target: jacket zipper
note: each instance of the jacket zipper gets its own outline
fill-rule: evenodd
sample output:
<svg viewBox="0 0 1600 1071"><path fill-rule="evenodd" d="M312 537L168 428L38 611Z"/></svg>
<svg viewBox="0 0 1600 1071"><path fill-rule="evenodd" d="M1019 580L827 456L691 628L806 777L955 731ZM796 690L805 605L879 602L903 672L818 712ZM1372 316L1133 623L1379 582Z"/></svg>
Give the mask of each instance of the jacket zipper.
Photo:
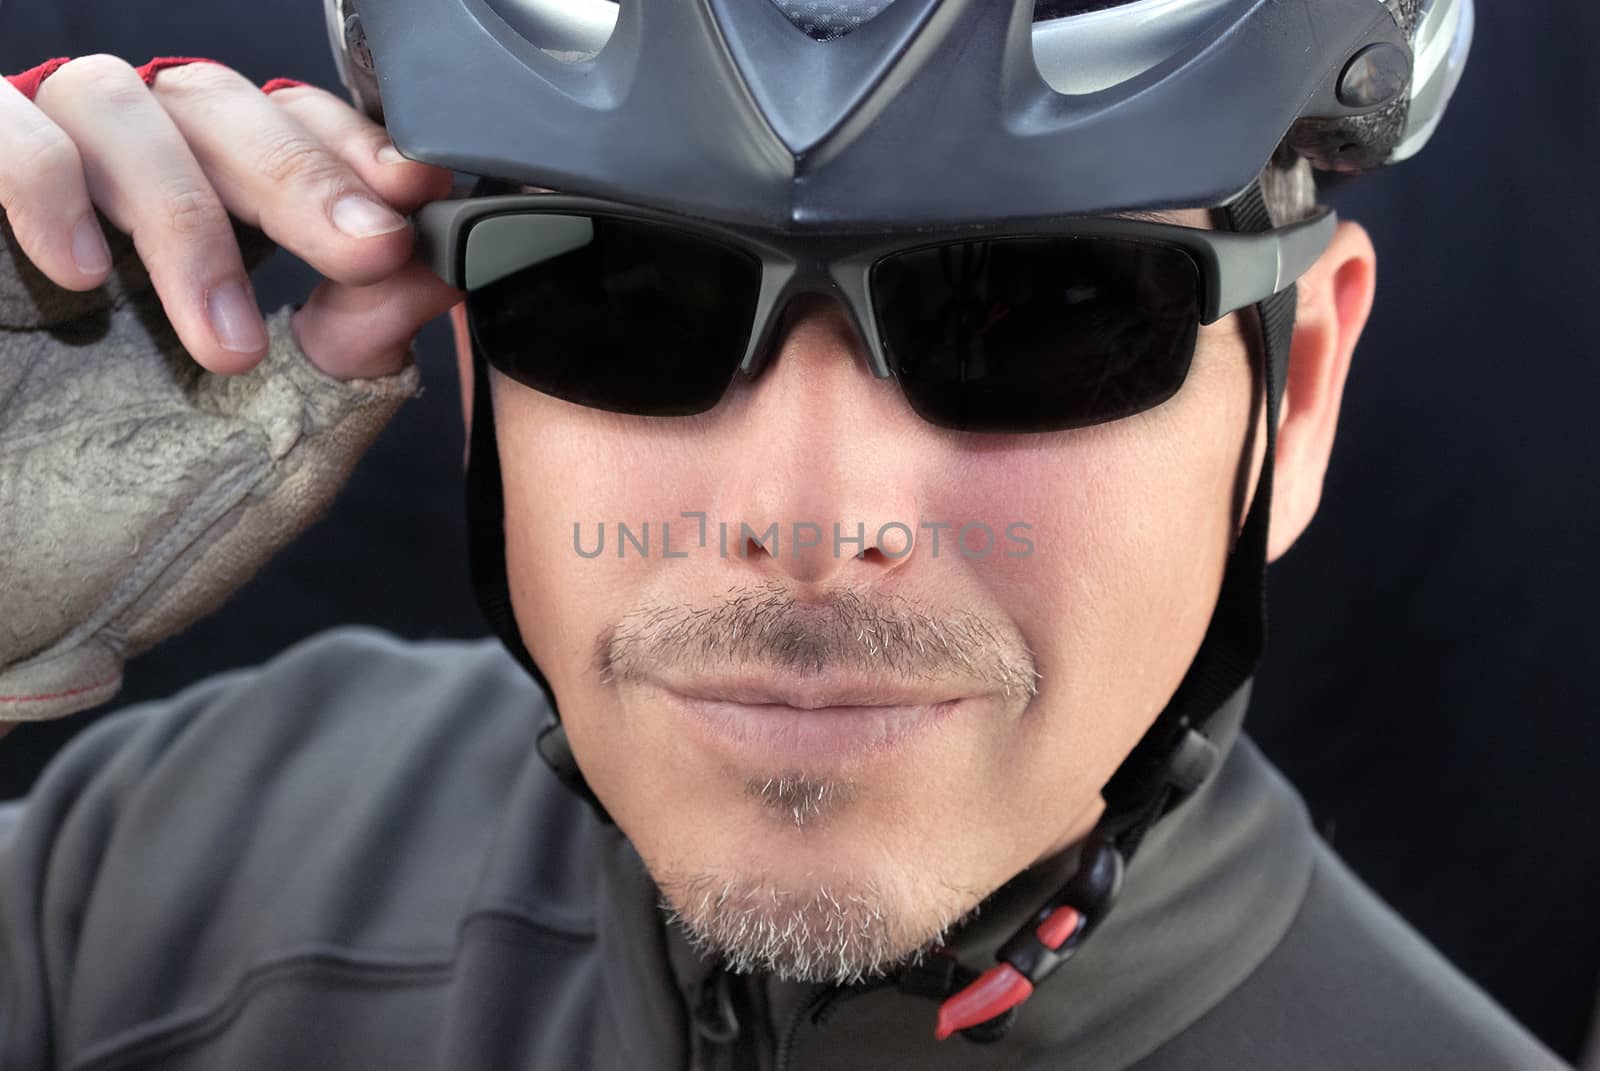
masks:
<svg viewBox="0 0 1600 1071"><path fill-rule="evenodd" d="M755 1012L746 985L760 985L759 981L736 977L718 966L702 980L694 1023L702 1043L692 1063L692 1071L760 1071L753 1020ZM770 1039L774 1047L768 1066L773 1071L789 1071L800 1026L808 1016L819 1023L840 1003L892 984L891 978L845 987L827 983L818 984L793 1010L782 1034Z"/></svg>
<svg viewBox="0 0 1600 1071"><path fill-rule="evenodd" d="M826 996L834 987L824 984L817 987L794 1010L783 1034L779 1040L774 1067L774 1071L788 1071L799 1027L804 1018L818 1007Z"/></svg>
<svg viewBox="0 0 1600 1071"><path fill-rule="evenodd" d="M699 1039L692 1071L760 1071L755 1048L755 1038L751 1023L752 1005L744 983L718 964L702 981L693 1023Z"/></svg>
<svg viewBox="0 0 1600 1071"><path fill-rule="evenodd" d="M783 1034L778 1038L773 1071L789 1071L800 1026L807 1017L820 1026L830 1017L839 1005L877 990L896 984L896 976L845 986L825 983L816 986L794 1010Z"/></svg>

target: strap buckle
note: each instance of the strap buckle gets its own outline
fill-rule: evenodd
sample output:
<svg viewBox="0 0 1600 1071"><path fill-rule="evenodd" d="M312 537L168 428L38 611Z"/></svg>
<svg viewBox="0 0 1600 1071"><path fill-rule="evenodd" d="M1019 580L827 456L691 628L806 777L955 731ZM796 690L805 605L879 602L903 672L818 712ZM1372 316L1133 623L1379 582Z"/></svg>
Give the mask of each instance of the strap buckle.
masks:
<svg viewBox="0 0 1600 1071"><path fill-rule="evenodd" d="M1075 876L996 951L998 963L940 1003L934 1036L941 1041L958 1031L968 1031L1005 1015L1031 995L1035 987L1070 958L1102 917L1108 912L1120 888L1124 867L1123 856L1109 839L1096 835L1084 844L1082 860ZM989 1032L980 1035L966 1034L975 1040L998 1040Z"/></svg>

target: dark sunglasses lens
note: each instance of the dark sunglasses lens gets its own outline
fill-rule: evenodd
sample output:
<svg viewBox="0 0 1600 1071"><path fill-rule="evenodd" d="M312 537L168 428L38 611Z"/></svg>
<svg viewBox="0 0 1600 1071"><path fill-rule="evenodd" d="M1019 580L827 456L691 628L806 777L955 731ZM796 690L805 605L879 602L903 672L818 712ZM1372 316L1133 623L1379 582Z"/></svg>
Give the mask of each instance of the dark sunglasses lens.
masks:
<svg viewBox="0 0 1600 1071"><path fill-rule="evenodd" d="M742 358L752 325L761 275L758 259L692 233L649 222L599 216L516 213L487 217L473 224L465 246L467 309L474 339L490 365L517 382L573 403L615 412L665 416L705 412L719 402Z"/></svg>
<svg viewBox="0 0 1600 1071"><path fill-rule="evenodd" d="M1201 319L1199 270L1190 255L1174 247L1119 238L1079 237L1068 238L1030 237L946 244L892 255L876 265L871 276L875 313L891 367L914 409L926 420L945 427L990 432L1043 432L1093 425L1126 417L1160 404L1177 392L1188 372Z"/></svg>

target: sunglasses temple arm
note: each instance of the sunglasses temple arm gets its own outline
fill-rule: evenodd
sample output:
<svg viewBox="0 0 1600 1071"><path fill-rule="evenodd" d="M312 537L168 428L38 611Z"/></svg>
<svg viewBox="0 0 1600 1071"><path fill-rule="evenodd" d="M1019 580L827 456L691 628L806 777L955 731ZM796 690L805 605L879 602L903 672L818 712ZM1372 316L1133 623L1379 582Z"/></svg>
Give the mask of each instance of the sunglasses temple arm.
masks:
<svg viewBox="0 0 1600 1071"><path fill-rule="evenodd" d="M1216 277L1220 282L1214 305L1206 310L1205 323L1211 323L1235 311L1262 302L1292 285L1310 269L1330 245L1337 229L1338 219L1333 209L1325 208L1310 219L1268 232L1249 235L1225 233L1214 234L1211 254L1217 265ZM1267 255L1264 246L1276 255Z"/></svg>

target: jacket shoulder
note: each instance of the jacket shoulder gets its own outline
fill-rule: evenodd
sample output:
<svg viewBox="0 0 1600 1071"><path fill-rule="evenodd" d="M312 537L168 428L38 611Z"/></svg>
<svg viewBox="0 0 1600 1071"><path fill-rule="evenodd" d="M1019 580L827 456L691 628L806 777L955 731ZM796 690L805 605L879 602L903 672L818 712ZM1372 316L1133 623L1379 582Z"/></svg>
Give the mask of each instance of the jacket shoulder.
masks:
<svg viewBox="0 0 1600 1071"><path fill-rule="evenodd" d="M27 802L0 812L0 911L10 946L7 989L17 992L49 977L38 1019L71 1022L67 1049L78 1051L153 1023L206 1014L253 976L286 964L337 960L375 979L424 969L449 970L464 921L480 908L480 887L506 849L506 815L551 831L544 843L510 845L527 877L523 922L582 944L592 932L591 869L580 865L593 819L544 767L534 743L551 715L544 695L495 641L404 641L370 628L340 628L305 640L261 666L209 678L169 699L120 711L84 731L53 763Z"/></svg>
<svg viewBox="0 0 1600 1071"><path fill-rule="evenodd" d="M1293 924L1271 954L1226 1000L1139 1065L1141 1071L1175 1068L1295 1067L1307 1071L1353 1068L1458 1071L1555 1071L1568 1067L1427 942L1376 895L1319 839L1310 887Z"/></svg>

